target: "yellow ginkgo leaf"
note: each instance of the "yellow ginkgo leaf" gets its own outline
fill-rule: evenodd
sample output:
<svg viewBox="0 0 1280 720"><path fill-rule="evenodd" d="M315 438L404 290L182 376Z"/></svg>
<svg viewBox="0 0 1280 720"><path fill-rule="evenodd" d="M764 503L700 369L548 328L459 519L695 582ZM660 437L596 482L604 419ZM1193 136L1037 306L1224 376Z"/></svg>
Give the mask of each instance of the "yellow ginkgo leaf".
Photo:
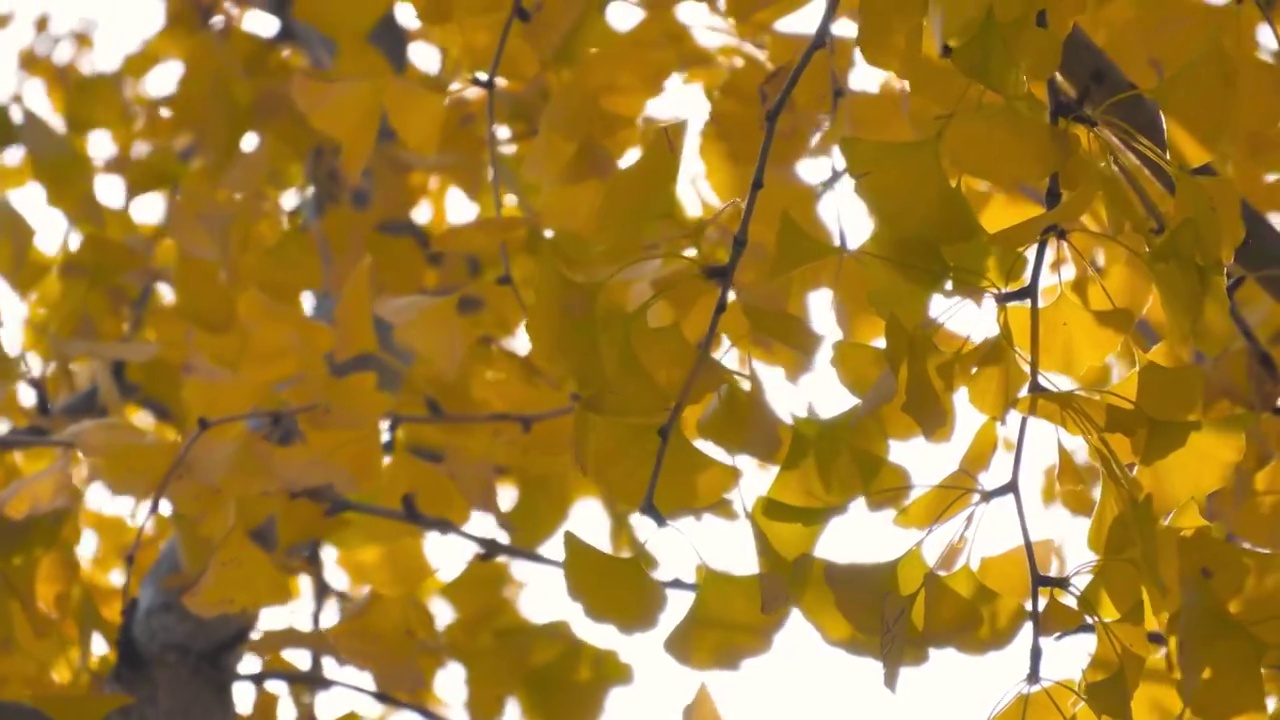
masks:
<svg viewBox="0 0 1280 720"><path fill-rule="evenodd" d="M927 3L922 0L899 2L895 0L863 0L859 5L859 47L868 62L890 71L899 72L920 56L923 42L923 32Z"/></svg>
<svg viewBox="0 0 1280 720"><path fill-rule="evenodd" d="M646 631L654 627L666 602L666 595L660 584L650 576L636 557L624 558L602 552L569 531L565 536L565 579L570 597L580 604L587 616L597 621L613 625L624 632L632 633Z"/></svg>
<svg viewBox="0 0 1280 720"><path fill-rule="evenodd" d="M349 178L358 179L374 147L381 115L386 82L377 78L328 81L299 74L294 76L291 87L291 94L297 106L315 128L340 144L342 150L340 162L343 173Z"/></svg>
<svg viewBox="0 0 1280 720"><path fill-rule="evenodd" d="M605 699L610 691L617 686L630 684L634 678L631 668L620 660L616 651L598 648L578 638L565 621L536 626L530 633L534 648L532 668L523 676L518 696L531 717L549 718L554 717L581 720L601 717Z"/></svg>
<svg viewBox="0 0 1280 720"><path fill-rule="evenodd" d="M865 403L870 398L881 398L881 404L892 398L897 389L897 382L892 370L889 366L883 349L866 344L839 340L833 346L832 364L842 384L851 392Z"/></svg>
<svg viewBox="0 0 1280 720"><path fill-rule="evenodd" d="M986 104L961 110L952 115L944 131L942 148L948 159L964 172L1012 188L1039 183L1064 164L1067 147L1067 135L1044 122L1044 108L1024 109L1007 102ZM980 138L992 132L998 133L1002 140L1001 153L987 152ZM1034 110L1041 111L1032 116Z"/></svg>
<svg viewBox="0 0 1280 720"><path fill-rule="evenodd" d="M914 626L918 629L920 641L932 647L951 647L976 634L982 628L983 614L975 596L983 586L978 580L972 568L964 566L956 572L945 576L932 572L925 576L920 599L914 604L911 615Z"/></svg>
<svg viewBox="0 0 1280 720"><path fill-rule="evenodd" d="M293 594L288 578L244 532L232 531L219 544L207 564L199 573L199 578L195 585L182 595L185 606L202 617L211 617L222 614L252 613L264 607L288 602Z"/></svg>
<svg viewBox="0 0 1280 720"><path fill-rule="evenodd" d="M1205 238L1194 220L1187 218L1168 231L1153 247L1148 258L1158 295L1159 303L1167 322L1167 340L1183 350L1194 347L1213 358L1235 341L1236 331L1230 315L1223 268L1215 246L1211 258L1204 245L1217 242L1217 238Z"/></svg>
<svg viewBox="0 0 1280 720"><path fill-rule="evenodd" d="M1084 376L1091 368L1102 364L1115 351L1134 323L1134 317L1126 309L1092 310L1084 307L1071 293L1065 291L1054 300L1040 309L1039 329L1040 369L1077 378ZM1030 348L1030 307L1008 305L1005 309L1007 322L1014 344L1021 348Z"/></svg>
<svg viewBox="0 0 1280 720"><path fill-rule="evenodd" d="M776 463L782 460L792 429L776 415L767 401L759 378L753 374L750 390L745 390L733 381L720 386L708 404L697 425L699 434L732 454L746 454L763 462Z"/></svg>
<svg viewBox="0 0 1280 720"><path fill-rule="evenodd" d="M343 615L341 621L323 632L341 656L370 669L386 684L388 692L414 693L430 686L436 670L443 662L435 621L424 603L410 594L392 598L373 591L359 598Z"/></svg>
<svg viewBox="0 0 1280 720"><path fill-rule="evenodd" d="M891 366L897 366L900 408L930 441L941 441L947 439L954 428L955 414L950 398L955 389L951 387L952 373L943 369L949 356L939 348L934 338L937 327L929 324L909 329L896 316L886 322L886 354Z"/></svg>
<svg viewBox="0 0 1280 720"><path fill-rule="evenodd" d="M447 112L445 95L431 90L420 83L401 77L395 77L388 83L384 100L388 121L402 142L413 151L428 156L437 152L440 138Z"/></svg>
<svg viewBox="0 0 1280 720"><path fill-rule="evenodd" d="M104 482L117 494L145 497L154 492L177 458L179 447L177 443L158 438L121 419L108 418L83 421L66 428L60 436L71 441L88 462L91 476Z"/></svg>
<svg viewBox="0 0 1280 720"><path fill-rule="evenodd" d="M721 720L721 716L704 682L699 687L693 698L685 708L682 716L683 720Z"/></svg>
<svg viewBox="0 0 1280 720"><path fill-rule="evenodd" d="M1075 717L1075 711L1084 705L1073 681L1060 682L1056 681L1052 683L1045 683L1031 689L1025 693L1020 693L1003 706L992 720L1057 720L1068 717Z"/></svg>
<svg viewBox="0 0 1280 720"><path fill-rule="evenodd" d="M968 447L959 464L959 469L977 478L988 469L995 454L998 443L997 421L993 418L984 422L975 433Z"/></svg>
<svg viewBox="0 0 1280 720"><path fill-rule="evenodd" d="M372 260L366 255L350 272L340 293L334 312L334 360L339 364L363 353L377 353L378 345L374 329L373 302L370 273Z"/></svg>
<svg viewBox="0 0 1280 720"><path fill-rule="evenodd" d="M911 482L904 468L887 458L889 445L883 428L874 416L862 415L859 405L840 415L823 419L800 418L796 420L791 443L767 495L771 499L792 507L818 509L844 507L856 497L863 496L875 507L896 507L907 497Z"/></svg>
<svg viewBox="0 0 1280 720"><path fill-rule="evenodd" d="M1056 464L1046 471L1043 499L1047 505L1057 500L1070 512L1083 517L1090 517L1097 502L1092 493L1099 480L1100 474L1094 466L1082 466L1060 441L1058 447Z"/></svg>
<svg viewBox="0 0 1280 720"><path fill-rule="evenodd" d="M11 520L18 521L31 516L69 507L79 499L79 492L74 482L69 458L64 452L46 467L33 473L14 480L0 490L0 514Z"/></svg>
<svg viewBox="0 0 1280 720"><path fill-rule="evenodd" d="M1205 557L1214 545L1221 547L1209 528L1203 528L1178 538L1181 607L1170 617L1169 625L1180 637L1177 655L1180 673L1178 688L1189 709L1201 716L1238 717L1266 713L1265 693L1261 667L1266 646L1224 603L1220 578L1229 568L1221 568Z"/></svg>
<svg viewBox="0 0 1280 720"><path fill-rule="evenodd" d="M657 422L631 422L584 412L576 426L578 456L586 472L609 500L621 508L638 508L648 485L659 440L656 430ZM715 506L738 481L739 471L706 455L676 427L669 441L662 472L656 487L655 499L659 509L668 518L684 516Z"/></svg>
<svg viewBox="0 0 1280 720"><path fill-rule="evenodd" d="M1150 360L1137 373L1136 405L1152 419L1174 422L1199 420L1203 406L1205 387L1205 370L1197 365L1185 365L1177 367L1168 367Z"/></svg>
<svg viewBox="0 0 1280 720"><path fill-rule="evenodd" d="M967 380L968 398L974 407L990 418L1003 418L1016 399L1029 378L1029 374L1020 363L1014 350L1003 338L993 337L983 341L969 353L974 368L972 376Z"/></svg>
<svg viewBox="0 0 1280 720"><path fill-rule="evenodd" d="M980 561L977 572L978 578L987 586L1004 596L1018 602L1022 602L1030 597L1032 584L1025 547L1018 545L997 555L985 557ZM1033 541L1032 547L1038 571L1043 575L1050 572L1057 547L1053 540L1045 540Z"/></svg>
<svg viewBox="0 0 1280 720"><path fill-rule="evenodd" d="M422 539L418 534L408 534L396 540L371 543L353 543L351 547L339 547L338 563L348 575L353 585L376 587L379 592L391 597L412 595L419 591L432 573L423 554Z"/></svg>
<svg viewBox="0 0 1280 720"><path fill-rule="evenodd" d="M961 192L951 182L942 168L938 138L929 138L921 141L894 143L848 138L840 142L840 148L848 164L848 174L856 180L856 191L864 200L879 230L911 246L920 245L938 246L967 242L985 234L975 214Z"/></svg>
<svg viewBox="0 0 1280 720"><path fill-rule="evenodd" d="M671 656L688 667L701 670L738 668L744 660L766 653L772 645L774 637L786 618L785 611L766 615L761 612L761 587L758 577L730 575L708 569L703 573L692 607L668 637L664 646Z"/></svg>
<svg viewBox="0 0 1280 720"><path fill-rule="evenodd" d="M1210 493L1229 485L1246 448L1244 429L1250 420L1244 416L1230 419L1189 423L1151 422L1137 472L1137 479L1150 494L1156 514L1162 517L1172 512L1189 499L1201 500Z"/></svg>
<svg viewBox="0 0 1280 720"><path fill-rule="evenodd" d="M925 493L910 502L897 513L894 519L895 524L901 527L916 529L927 529L947 521L972 505L980 497L981 491L974 475L962 470L957 470L949 475L937 485L928 489Z"/></svg>
<svg viewBox="0 0 1280 720"><path fill-rule="evenodd" d="M908 664L922 660L924 655L918 642L913 642L912 609L929 569L917 546L898 559L876 563L827 564L821 570L833 604L852 631L850 641L860 635L865 648L883 664L885 686L892 691L895 687L900 669ZM813 605L820 605L823 598L815 597ZM829 627L835 627L834 619L826 621Z"/></svg>
<svg viewBox="0 0 1280 720"><path fill-rule="evenodd" d="M1050 636L1077 629L1086 621L1086 616L1078 609L1065 604L1059 596L1059 593L1053 593L1045 602L1041 611L1041 620L1040 631L1042 635Z"/></svg>
<svg viewBox="0 0 1280 720"><path fill-rule="evenodd" d="M320 32L330 37L341 37L354 36L364 38L378 19L390 10L393 4L392 0L373 0L356 4L347 3L342 0L298 0L292 10L293 16L299 21L307 23Z"/></svg>
<svg viewBox="0 0 1280 720"><path fill-rule="evenodd" d="M118 708L133 702L133 698L126 693L92 690L80 693L43 693L31 698L30 705L52 720L76 720L107 717ZM19 717L32 717L20 714Z"/></svg>

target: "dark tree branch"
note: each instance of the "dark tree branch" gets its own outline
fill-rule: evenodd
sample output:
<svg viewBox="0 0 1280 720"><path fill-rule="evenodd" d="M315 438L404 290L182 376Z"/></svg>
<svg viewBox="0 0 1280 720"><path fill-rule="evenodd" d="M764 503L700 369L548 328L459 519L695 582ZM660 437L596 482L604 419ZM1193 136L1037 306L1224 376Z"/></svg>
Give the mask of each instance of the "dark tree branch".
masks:
<svg viewBox="0 0 1280 720"><path fill-rule="evenodd" d="M496 412L463 414L432 412L418 414L402 413L390 413L386 418L391 422L398 425L470 425L493 424L514 424L519 426L523 432L528 433L535 424L572 415L576 408L574 403L565 406L544 411L528 413Z"/></svg>
<svg viewBox="0 0 1280 720"><path fill-rule="evenodd" d="M369 689L322 675L305 672L271 671L264 671L257 673L238 676L236 680L251 682L259 687L270 681L280 681L293 685L306 686L314 690L341 689L362 693L386 706L415 713L428 720L446 720L445 716L423 706L399 699L385 692L374 689Z"/></svg>
<svg viewBox="0 0 1280 720"><path fill-rule="evenodd" d="M1056 580L1043 576L1039 569L1031 536L1020 479L1029 421L1036 411L1039 393L1045 389L1040 379L1041 338L1040 317L1040 287L1049 242L1053 239L1064 240L1064 231L1056 225L1045 228L1036 245L1028 282L1021 290L1030 289L1018 297L1018 301L1025 300L1030 306L1029 320L1030 326L1028 408L1019 421L1010 480L990 493L992 498L1007 494L1013 497L1017 517L1030 577L1030 608L1031 642L1027 682L1034 685L1040 683L1043 652L1040 639L1041 615L1039 592L1042 587L1052 586ZM1057 127L1064 114L1063 95L1056 79L1048 79L1049 125ZM1051 212L1060 204L1062 197L1059 174L1055 172L1050 175L1044 195L1044 206Z"/></svg>
<svg viewBox="0 0 1280 720"><path fill-rule="evenodd" d="M1066 37L1058 73L1082 109L1102 121L1103 128L1167 193L1174 194L1176 190L1174 179L1168 168L1168 148L1163 118L1155 101L1143 94L1081 27L1075 26ZM1280 301L1280 231L1246 200L1241 209L1246 231L1244 240L1233 258L1245 275L1259 283L1272 298ZM1211 166L1204 166L1204 174L1217 174ZM1114 133L1107 128L1128 128Z"/></svg>
<svg viewBox="0 0 1280 720"><path fill-rule="evenodd" d="M722 318L726 312L735 274L748 246L750 224L764 186L769 156L780 119L791 95L816 53L828 43L839 0L828 0L810 41L801 54L778 94L765 112L763 136L740 223L733 237L730 253L719 277L720 289L717 301L695 357L665 421L658 429L659 444L639 512L663 526L667 522L654 500L670 440L689 401L693 386L704 362L710 355Z"/></svg>
<svg viewBox="0 0 1280 720"><path fill-rule="evenodd" d="M336 515L347 513L358 514L413 526L429 532L436 532L461 538L473 544L479 550L481 559L505 557L563 570L564 563L536 552L494 539L480 536L463 529L448 519L425 514L420 511L412 494L406 494L401 500L401 508L394 508L353 500L328 489L316 489L303 492L298 496L326 506L327 514ZM697 584L674 579L658 582L667 590L697 591Z"/></svg>
<svg viewBox="0 0 1280 720"><path fill-rule="evenodd" d="M491 188L495 217L501 218L503 214L503 196L500 177L500 159L497 134L497 77L515 21L529 22L529 10L524 7L522 0L513 0L504 21L487 75L479 84L486 92L486 128ZM528 314L527 307L513 277L508 246L504 238L499 247L504 277L510 286L518 304L524 314Z"/></svg>

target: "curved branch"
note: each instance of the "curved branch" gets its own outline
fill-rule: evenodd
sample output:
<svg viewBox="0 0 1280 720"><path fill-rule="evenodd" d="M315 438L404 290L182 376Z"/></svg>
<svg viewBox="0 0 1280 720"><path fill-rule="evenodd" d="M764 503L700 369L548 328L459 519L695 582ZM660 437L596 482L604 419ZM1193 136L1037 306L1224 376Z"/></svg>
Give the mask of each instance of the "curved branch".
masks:
<svg viewBox="0 0 1280 720"><path fill-rule="evenodd" d="M274 671L264 671L239 677L235 680L250 682L259 686L272 680L281 681L293 685L302 685L316 690L335 689L343 689L361 693L386 706L415 713L426 720L447 720L444 716L423 706L399 699L382 691L365 688L343 681L321 675L302 672Z"/></svg>
<svg viewBox="0 0 1280 720"><path fill-rule="evenodd" d="M655 502L657 487L672 434L688 404L692 389L703 363L709 356L728 303L736 272L748 245L748 232L762 190L769 156L781 116L792 93L816 53L828 43L839 0L828 0L809 43L804 49L780 91L765 113L763 137L740 223L733 237L730 254L725 264L713 276L720 281L719 296L691 367L664 422L658 429L659 444L639 512L662 526L667 522Z"/></svg>
<svg viewBox="0 0 1280 720"><path fill-rule="evenodd" d="M298 496L326 506L326 512L330 515L354 513L414 526L429 532L438 532L464 539L476 546L484 558L506 557L564 570L564 562L536 552L494 539L480 536L463 529L448 519L425 514L420 511L412 494L402 496L400 509L353 500L328 489L318 489L302 493ZM698 585L682 580L659 581L661 586L669 590L696 591Z"/></svg>

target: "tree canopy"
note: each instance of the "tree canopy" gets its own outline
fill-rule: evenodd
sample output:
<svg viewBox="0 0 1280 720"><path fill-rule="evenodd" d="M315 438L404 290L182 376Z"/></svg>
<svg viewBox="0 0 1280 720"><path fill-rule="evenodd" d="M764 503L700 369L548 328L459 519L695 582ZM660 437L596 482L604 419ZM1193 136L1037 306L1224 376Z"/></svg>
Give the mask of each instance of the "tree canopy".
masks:
<svg viewBox="0 0 1280 720"><path fill-rule="evenodd" d="M162 27L111 69L92 66L92 32L15 14L5 23L31 23L0 125L0 274L23 310L21 345L0 359L0 709L14 717L231 720L233 682L285 681L301 717L309 717L329 660L370 672L383 707L441 719L435 676L450 662L466 670L466 717L496 719L513 698L527 719L591 720L633 672L614 650L587 642L566 622L537 623L519 612L512 563L550 565L587 617L628 634L652 632L672 593L694 598L662 647L689 670L730 670L769 652L784 621L798 615L836 649L880 662L888 689L943 648L979 656L1016 646L1028 661L1006 697L956 713L1010 718L1264 718L1280 697L1280 372L1273 351L1280 332L1280 148L1280 71L1272 2L1163 0L166 0ZM749 575L704 562L692 577L670 577L647 542L657 528L736 521L759 562ZM916 539L891 560L843 562L816 551L827 524L856 511L889 518ZM793 384L822 364L855 399L837 413L780 414L764 374ZM42 243L12 191L34 186L67 222L65 238ZM936 478L909 472L898 454L906 442L956 446L959 462ZM1096 637L1089 661L1070 676L1042 672L1055 637ZM259 629L259 612L311 593L316 613L309 628ZM606 509L609 543L591 542L564 526L571 507L587 498ZM441 580L423 550L446 536L476 549L458 576ZM654 111L654 100L676 83L710 104L705 118ZM1021 541L990 555L972 552L992 516L1013 521ZM720 717L705 687L688 700L687 718ZM1079 517L1078 525L1032 523L1035 507ZM862 65L882 70L877 88L854 87L850 73ZM864 238L843 218L861 203L874 226ZM814 322L825 311L839 328L828 354ZM1052 438L1055 457L1028 457L1028 435ZM259 691L253 717L276 717L276 696ZM1067 564L1066 542L1088 545L1089 560ZM262 659L261 672L236 674L246 653ZM345 572L350 588L332 588L325 567ZM481 535L468 522L483 515L498 529Z"/></svg>

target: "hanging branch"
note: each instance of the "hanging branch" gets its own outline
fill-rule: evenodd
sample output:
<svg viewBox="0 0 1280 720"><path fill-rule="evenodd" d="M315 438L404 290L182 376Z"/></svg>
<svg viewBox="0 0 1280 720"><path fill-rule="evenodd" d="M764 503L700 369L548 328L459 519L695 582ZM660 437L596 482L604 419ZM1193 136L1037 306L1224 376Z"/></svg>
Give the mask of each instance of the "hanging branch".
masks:
<svg viewBox="0 0 1280 720"><path fill-rule="evenodd" d="M496 103L497 77L512 29L517 19L526 24L531 20L530 11L523 4L523 0L512 0L510 7L500 32L493 58L486 76L482 79L477 78L472 81L487 92L486 100L487 138L491 189L494 206L495 217L499 218L503 217L503 206L500 176L498 142L496 126ZM500 254L503 267L503 277L511 287L516 300L522 311L527 315L528 311L513 277L508 247L505 238L500 243Z"/></svg>
<svg viewBox="0 0 1280 720"><path fill-rule="evenodd" d="M1030 609L1029 618L1032 635L1027 683L1040 683L1043 652L1040 639L1041 617L1039 590L1046 587L1057 587L1062 584L1058 579L1045 576L1039 570L1032 541L1020 479L1029 421L1035 414L1039 395L1045 388L1040 379L1040 287L1048 244L1051 239L1065 240L1065 231L1056 224L1044 229L1037 243L1027 284L998 298L1001 303L1025 301L1030 305L1029 320L1030 344L1028 356L1029 375L1027 411L1020 418L1009 481L990 492L988 499L1012 495L1030 576ZM1064 108L1062 91L1053 77L1048 82L1049 124L1057 128ZM1062 195L1059 172L1050 174L1044 195L1044 207L1051 212L1061 203Z"/></svg>
<svg viewBox="0 0 1280 720"><path fill-rule="evenodd" d="M401 508L395 508L354 500L328 489L313 489L297 495L326 506L326 513L332 516L349 513L384 519L393 522L410 525L429 532L437 532L466 540L480 550L482 559L505 557L564 570L564 563L536 552L494 539L477 535L462 528L446 518L421 513L413 493L406 493L401 499ZM682 580L658 581L661 586L669 590L696 591L698 585Z"/></svg>
<svg viewBox="0 0 1280 720"><path fill-rule="evenodd" d="M1055 237L1061 238L1062 231L1055 226L1046 229L1037 243L1028 286L1032 288L1028 301L1030 306L1029 405L1019 422L1010 480L990 492L987 497L992 500L1008 494L1013 497L1031 580L1031 598L1030 622L1032 633L1032 641L1027 682L1039 683L1042 652L1040 641L1041 612L1038 593L1040 588L1048 586L1051 580L1040 573L1036 560L1020 483L1021 468L1029 419L1035 412L1039 394L1044 388L1039 379L1040 339L1040 318L1039 287L1049 240ZM1050 180L1050 186L1057 185L1057 173Z"/></svg>
<svg viewBox="0 0 1280 720"><path fill-rule="evenodd" d="M140 523L124 560L125 578L121 588L123 609L129 607L132 578L138 553L145 531L153 517L158 513L160 504L185 461L198 441L209 431L215 428L256 420L269 420L273 426L285 418L290 418L320 408L316 403L292 408L249 411L213 419L199 418L195 431L185 440L174 459L169 465L153 493L145 515Z"/></svg>
<svg viewBox="0 0 1280 720"><path fill-rule="evenodd" d="M364 694L385 706L415 713L428 720L447 720L444 716L426 707L402 700L380 690L364 688L344 681L321 675L298 671L263 671L257 673L242 675L235 679L260 686L270 681L280 681L288 684L305 686L314 690L343 689Z"/></svg>
<svg viewBox="0 0 1280 720"><path fill-rule="evenodd" d="M811 40L792 69L779 93L765 112L763 136L740 223L733 237L729 257L723 265L708 269L707 275L718 280L720 284L719 296L691 367L664 422L658 429L659 443L639 512L661 525L667 522L655 502L656 490L671 437L688 403L692 389L703 363L710 354L721 321L726 311L736 272L748 246L748 231L764 184L769 155L780 118L791 95L815 54L828 43L839 0L828 0Z"/></svg>

